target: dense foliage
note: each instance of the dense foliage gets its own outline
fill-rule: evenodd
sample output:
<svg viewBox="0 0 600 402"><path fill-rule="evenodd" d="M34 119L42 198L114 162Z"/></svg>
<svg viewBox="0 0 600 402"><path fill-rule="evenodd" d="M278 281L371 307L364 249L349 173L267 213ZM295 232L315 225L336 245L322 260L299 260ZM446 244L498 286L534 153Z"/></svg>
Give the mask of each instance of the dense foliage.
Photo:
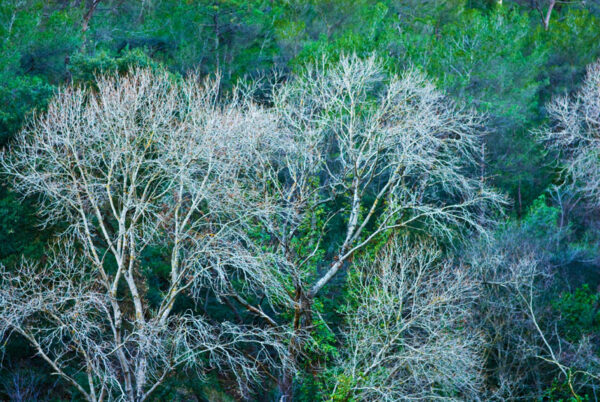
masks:
<svg viewBox="0 0 600 402"><path fill-rule="evenodd" d="M141 380L140 390L123 392L128 400L401 400L407 398L477 400L597 400L600 389L600 222L598 142L600 132L600 7L597 1L511 0L7 0L0 2L0 147L5 150L0 188L0 309L3 352L0 367L0 400L115 400L128 362L148 361L160 381ZM148 318L123 329L131 357L113 360L109 321L93 324L110 297L100 296L62 329L50 331L53 318L75 314L67 295L75 288L97 296L97 279L85 264L116 273L128 265L127 249L109 251L111 240L140 243L135 267L125 280L115 273L115 293L124 300L128 290L139 286L143 310L123 300L121 314ZM113 218L100 193L115 183L102 181L113 157L124 165L117 179L129 184L128 156L139 152L143 174L137 191L141 194L153 168L161 178L153 204L142 197L131 211L150 209L137 227L128 213ZM74 279L51 296L60 306L21 309L27 320L18 317L15 308L36 294L36 283L55 283L67 271ZM99 335L90 350L105 351L106 359L83 358L67 329L95 328ZM149 328L157 311L180 332L154 328L152 350L168 350L160 360L146 359L150 345L135 328ZM173 280L174 254L214 271ZM173 339L193 344L186 326L192 321L205 352L191 356L173 346ZM46 334L47 346L62 364L60 377L27 334ZM186 210L196 220L184 231L170 211ZM72 173L76 155L88 155L89 171ZM80 114L78 125L62 123L70 106ZM100 183L87 189L76 181L90 178ZM177 193L169 180L185 182L186 189ZM111 378L106 392L94 376ZM92 248L109 257L93 262ZM85 236L80 217L94 229ZM210 177L206 191L197 177ZM92 398L92 383L98 385L99 397ZM188 321L178 328L173 317ZM72 200L74 210L58 202ZM58 159L65 170L51 168Z"/></svg>

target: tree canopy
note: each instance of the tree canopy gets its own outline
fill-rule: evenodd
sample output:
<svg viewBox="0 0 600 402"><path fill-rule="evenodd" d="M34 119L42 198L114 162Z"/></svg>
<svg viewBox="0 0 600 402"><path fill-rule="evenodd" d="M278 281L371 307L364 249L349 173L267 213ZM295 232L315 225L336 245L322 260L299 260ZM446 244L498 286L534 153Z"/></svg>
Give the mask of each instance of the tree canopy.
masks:
<svg viewBox="0 0 600 402"><path fill-rule="evenodd" d="M0 400L121 400L392 401L414 399L485 400L596 400L600 390L599 161L600 105L600 9L595 1L443 0L250 0L8 0L0 3L0 334L1 338Z"/></svg>

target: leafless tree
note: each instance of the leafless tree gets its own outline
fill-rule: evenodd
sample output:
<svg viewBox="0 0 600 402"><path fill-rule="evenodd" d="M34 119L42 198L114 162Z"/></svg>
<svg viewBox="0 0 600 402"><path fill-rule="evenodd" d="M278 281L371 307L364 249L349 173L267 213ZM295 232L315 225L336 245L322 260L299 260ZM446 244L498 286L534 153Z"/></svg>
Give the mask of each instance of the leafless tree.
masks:
<svg viewBox="0 0 600 402"><path fill-rule="evenodd" d="M11 401L19 402L36 401L44 400L40 387L40 376L32 370L16 369L9 375L4 377L0 382L2 384L4 391Z"/></svg>
<svg viewBox="0 0 600 402"><path fill-rule="evenodd" d="M435 245L425 243L410 247L398 238L393 238L375 260L365 266L358 262L359 273L355 280L356 307L348 308L347 327L342 331L344 340L338 365L340 372L333 392L342 400L354 399L365 401L381 401L450 399L477 400L481 394L484 336L477 331L472 331L466 323L471 320L472 304L476 301L479 291L468 267L457 267L447 261L442 261Z"/></svg>
<svg viewBox="0 0 600 402"><path fill-rule="evenodd" d="M2 275L1 308L3 333L17 332L29 340L57 373L92 401L120 395L129 400L143 400L178 366L200 368L206 359L212 366L233 368L242 386L269 367L282 370L280 384L283 400L291 399L295 365L312 328L313 303L324 287L368 245L397 231L415 231L455 241L467 234L485 231L502 198L488 188L480 173L482 117L453 103L414 69L399 75L389 74L375 56L362 59L353 54L334 63L324 59L273 88L269 109L251 102L253 87L238 86L227 99L221 99L218 81L190 79L177 82L164 75L141 70L126 78L99 78L96 91L74 88L62 89L45 114L21 134L14 149L1 160L22 194L39 196L44 224L68 222L68 228L45 267L24 263L18 275L5 270ZM255 318L253 327L213 322L191 312L174 311L175 300L184 293L196 299L207 289L235 310L239 305ZM158 306L147 301L141 254L150 245L168 249L170 273ZM322 253L323 234L332 229L332 219L344 225L342 240L332 245L333 251ZM291 334L286 331L277 312L284 310L292 315ZM73 368L87 371L88 385L75 382ZM254 344L250 357L242 346Z"/></svg>
<svg viewBox="0 0 600 402"><path fill-rule="evenodd" d="M537 133L548 146L561 154L564 162L563 166L566 177L572 184L596 206L600 206L600 163L598 163L598 157L600 150L600 60L588 66L587 73L581 88L572 96L561 96L554 99L546 106L553 125Z"/></svg>
<svg viewBox="0 0 600 402"><path fill-rule="evenodd" d="M547 308L548 302L545 298L553 284L555 271L550 262L548 252L530 241L524 241L525 233L518 225L507 226L490 242L480 245L467 263L473 268L480 290L472 324L486 336L486 355L488 360L486 374L485 399L496 400L536 399L543 398L545 390L542 385L558 378L566 383L575 400L581 397L577 394L587 388L595 391L599 385L600 361L595 355L588 339L584 338L575 343L569 342L557 329L558 318ZM547 242L553 244L552 238Z"/></svg>
<svg viewBox="0 0 600 402"><path fill-rule="evenodd" d="M220 298L260 294L273 304L290 304L277 279L285 269L276 256L259 250L248 235L252 220L269 219L279 212L254 181L258 166L252 162L254 155L277 152L278 143L272 142L276 118L235 93L230 102L219 103L219 80L200 81L194 77L177 83L166 74L140 70L126 77L99 78L96 91L84 88L61 89L44 114L22 132L12 150L2 156L2 166L14 180L15 187L25 195L39 196L43 224L58 222L68 225L57 246L47 257L47 264L37 265L25 261L17 271L3 269L0 275L0 332L5 336L15 332L26 338L53 370L91 402L109 399L144 400L178 367L195 368L201 375L207 366L233 370L242 388L247 381L256 380L265 367L275 370L287 364L286 351L281 341L282 330L272 319L269 327L256 327L225 322L215 323L192 311L173 311L176 298L184 293L197 300L202 289L210 289ZM151 244L169 250L169 277L156 304L149 303L141 254ZM86 385L76 380L80 371L88 377ZM252 354L244 353L246 345L252 345ZM236 288L233 281L241 280L243 285Z"/></svg>
<svg viewBox="0 0 600 402"><path fill-rule="evenodd" d="M401 75L387 74L382 62L374 56L363 59L353 55L343 57L336 63L324 59L303 70L285 84L275 88L273 95L274 108L281 120L280 125L288 131L303 156L285 159L284 163L288 178L279 189L280 198L298 214L294 220L288 219L271 230L292 269L295 294L294 330L299 334L311 325L311 305L314 298L353 258L378 237L400 230L424 231L433 236L456 238L474 231L485 232L490 217L503 199L489 189L477 172L482 159L481 148L482 117L472 111L461 108L446 97L418 71L411 69ZM320 244L319 236L333 217L344 222L342 238L329 264L321 264L316 276L307 269ZM331 205L339 205L323 220L326 224L313 230L314 240L309 242L313 254L295 252L292 241L298 234L302 224L320 206L327 202ZM283 388L289 390L291 379L284 380ZM292 339L291 348L298 346Z"/></svg>

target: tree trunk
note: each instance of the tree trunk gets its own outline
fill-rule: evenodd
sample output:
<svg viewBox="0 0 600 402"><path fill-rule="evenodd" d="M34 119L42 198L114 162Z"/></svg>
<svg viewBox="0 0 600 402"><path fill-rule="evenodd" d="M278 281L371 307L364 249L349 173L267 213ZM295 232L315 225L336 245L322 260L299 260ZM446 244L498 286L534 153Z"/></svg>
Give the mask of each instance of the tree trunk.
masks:
<svg viewBox="0 0 600 402"><path fill-rule="evenodd" d="M93 15L96 8L101 1L102 0L92 0L92 4L91 2L89 9L83 17L81 30L82 34L82 50L86 49L85 48L86 42L86 34L89 28L89 23Z"/></svg>
<svg viewBox="0 0 600 402"><path fill-rule="evenodd" d="M305 293L301 286L296 286L295 299L295 307L293 325L293 334L288 349L291 357L294 363L298 362L301 356L303 345L303 333L310 330L312 326L312 307L313 299L312 295ZM293 390L294 370L284 370L279 386L281 394L280 402L289 402L293 401Z"/></svg>
<svg viewBox="0 0 600 402"><path fill-rule="evenodd" d="M547 31L549 29L549 25L552 12L554 7L556 3L556 0L551 0L547 11L545 15L542 20L544 28Z"/></svg>
<svg viewBox="0 0 600 402"><path fill-rule="evenodd" d="M521 186L521 181L519 181L518 188L518 217L520 218L522 215L522 205Z"/></svg>

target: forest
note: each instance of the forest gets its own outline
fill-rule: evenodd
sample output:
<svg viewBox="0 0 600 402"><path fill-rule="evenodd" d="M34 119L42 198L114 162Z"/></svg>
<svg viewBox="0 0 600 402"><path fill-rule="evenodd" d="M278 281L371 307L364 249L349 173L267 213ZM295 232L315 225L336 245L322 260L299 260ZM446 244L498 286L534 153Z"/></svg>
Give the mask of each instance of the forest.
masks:
<svg viewBox="0 0 600 402"><path fill-rule="evenodd" d="M0 0L0 401L430 401L597 401L600 397L600 0Z"/></svg>

